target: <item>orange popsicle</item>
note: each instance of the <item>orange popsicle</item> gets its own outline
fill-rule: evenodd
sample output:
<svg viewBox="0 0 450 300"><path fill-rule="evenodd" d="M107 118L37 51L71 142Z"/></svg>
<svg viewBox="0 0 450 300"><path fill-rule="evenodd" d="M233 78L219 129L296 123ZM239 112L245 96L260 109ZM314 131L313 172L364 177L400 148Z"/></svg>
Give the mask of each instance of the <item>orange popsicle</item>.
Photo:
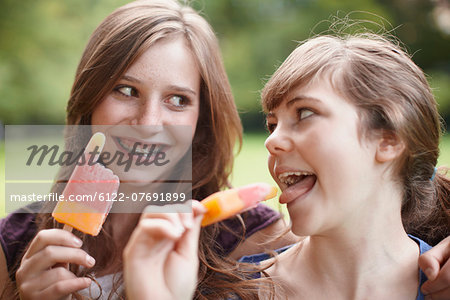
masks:
<svg viewBox="0 0 450 300"><path fill-rule="evenodd" d="M98 163L92 164L84 163L75 167L63 192L64 200L57 203L52 215L58 222L65 224L64 229L71 231L72 227L83 232L94 236L98 235L107 216L112 206L112 199L117 192L119 185L119 178L110 170ZM97 132L91 138L86 146L84 154L87 162L93 151L100 153L103 148L105 141L105 137L103 133Z"/></svg>
<svg viewBox="0 0 450 300"><path fill-rule="evenodd" d="M277 188L266 183L256 183L241 187L218 192L211 195L200 202L203 204L207 211L204 216L202 222L202 226L206 226L224 220L250 208L255 206L260 202L275 197L277 194Z"/></svg>

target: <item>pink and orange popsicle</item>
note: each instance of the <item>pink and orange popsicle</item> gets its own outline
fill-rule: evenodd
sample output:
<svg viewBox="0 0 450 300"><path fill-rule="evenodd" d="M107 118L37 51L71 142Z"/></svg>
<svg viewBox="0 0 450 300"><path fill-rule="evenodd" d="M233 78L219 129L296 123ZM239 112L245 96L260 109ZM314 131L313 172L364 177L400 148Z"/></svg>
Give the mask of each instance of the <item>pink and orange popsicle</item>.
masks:
<svg viewBox="0 0 450 300"><path fill-rule="evenodd" d="M270 199L277 195L277 188L266 183L255 183L241 187L218 192L211 195L206 198L201 202L207 210L202 221L202 226L206 226L224 220L257 205L261 201Z"/></svg>
<svg viewBox="0 0 450 300"><path fill-rule="evenodd" d="M65 224L64 229L69 231L73 228L83 232L94 236L98 235L107 216L112 206L113 201L107 201L113 199L113 194L117 193L119 185L119 178L110 170L98 163L90 165L86 163L75 167L63 192L64 201L59 201L53 211L52 216L59 222ZM105 137L103 133L97 132L92 136L87 145L84 154L87 161L90 157L89 153L94 151L97 147L97 152L101 152L105 143Z"/></svg>

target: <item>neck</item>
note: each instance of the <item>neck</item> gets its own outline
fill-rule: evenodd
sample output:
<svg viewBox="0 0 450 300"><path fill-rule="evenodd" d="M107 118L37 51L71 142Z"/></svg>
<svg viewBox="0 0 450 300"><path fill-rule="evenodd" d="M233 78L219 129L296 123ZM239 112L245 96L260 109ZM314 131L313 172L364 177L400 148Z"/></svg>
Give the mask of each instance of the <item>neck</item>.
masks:
<svg viewBox="0 0 450 300"><path fill-rule="evenodd" d="M325 296L324 290L328 291L331 298L340 299L331 295L342 295L341 299L351 299L386 298L384 293L400 292L398 297L386 297L388 298L403 299L405 295L414 297L417 290L418 278L418 263L419 249L416 243L408 237L402 225L400 210L401 197L387 197L381 193L375 197L363 203L369 204L352 214L340 225L311 236L293 249L282 258L283 263L290 272L289 278L295 278L298 286L298 278L305 278L306 286L315 287ZM287 284L290 290L295 289L292 282ZM291 272L298 272L297 276Z"/></svg>

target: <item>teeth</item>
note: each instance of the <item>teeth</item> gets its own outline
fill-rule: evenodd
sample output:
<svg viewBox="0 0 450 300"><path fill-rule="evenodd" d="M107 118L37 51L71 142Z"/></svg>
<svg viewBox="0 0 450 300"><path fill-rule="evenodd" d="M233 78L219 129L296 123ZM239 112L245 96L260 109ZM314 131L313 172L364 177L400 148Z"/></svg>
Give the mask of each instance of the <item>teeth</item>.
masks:
<svg viewBox="0 0 450 300"><path fill-rule="evenodd" d="M281 182L289 186L296 183L300 181L301 177L306 176L313 175L313 173L309 172L301 171L298 171L294 172L285 172L279 175L278 177Z"/></svg>
<svg viewBox="0 0 450 300"><path fill-rule="evenodd" d="M135 152L141 154L150 154L152 149L153 144L140 144L139 146L135 148ZM129 152L131 152L132 151L135 144L136 143L128 140L126 140L118 139L119 144L123 147ZM164 148L164 145L156 145L156 147L153 152L162 152Z"/></svg>

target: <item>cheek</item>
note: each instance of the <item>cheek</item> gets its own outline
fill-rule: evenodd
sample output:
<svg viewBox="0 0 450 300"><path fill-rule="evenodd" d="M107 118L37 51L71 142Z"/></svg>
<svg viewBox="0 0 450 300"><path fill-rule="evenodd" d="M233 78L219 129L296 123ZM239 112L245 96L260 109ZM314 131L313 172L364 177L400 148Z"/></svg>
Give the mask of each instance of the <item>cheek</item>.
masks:
<svg viewBox="0 0 450 300"><path fill-rule="evenodd" d="M169 125L169 128L173 127L172 133L179 144L186 145L191 145L195 135L196 131L196 127L198 119L198 112L192 112L191 114L187 114L181 117L179 117L177 121L172 124L172 126Z"/></svg>
<svg viewBox="0 0 450 300"><path fill-rule="evenodd" d="M271 155L269 155L268 158L268 168L271 175L274 180L277 181L277 179L274 173L274 169L275 161L274 157Z"/></svg>
<svg viewBox="0 0 450 300"><path fill-rule="evenodd" d="M96 106L92 114L91 120L91 124L94 125L113 125L116 118L115 115L118 110L118 108L114 109L113 105L111 105L111 101L108 101L108 99L104 99Z"/></svg>
<svg viewBox="0 0 450 300"><path fill-rule="evenodd" d="M91 121L91 125L113 125L122 124L126 125L138 116L140 107L129 103L118 101L110 96L108 96L97 105L92 114Z"/></svg>

